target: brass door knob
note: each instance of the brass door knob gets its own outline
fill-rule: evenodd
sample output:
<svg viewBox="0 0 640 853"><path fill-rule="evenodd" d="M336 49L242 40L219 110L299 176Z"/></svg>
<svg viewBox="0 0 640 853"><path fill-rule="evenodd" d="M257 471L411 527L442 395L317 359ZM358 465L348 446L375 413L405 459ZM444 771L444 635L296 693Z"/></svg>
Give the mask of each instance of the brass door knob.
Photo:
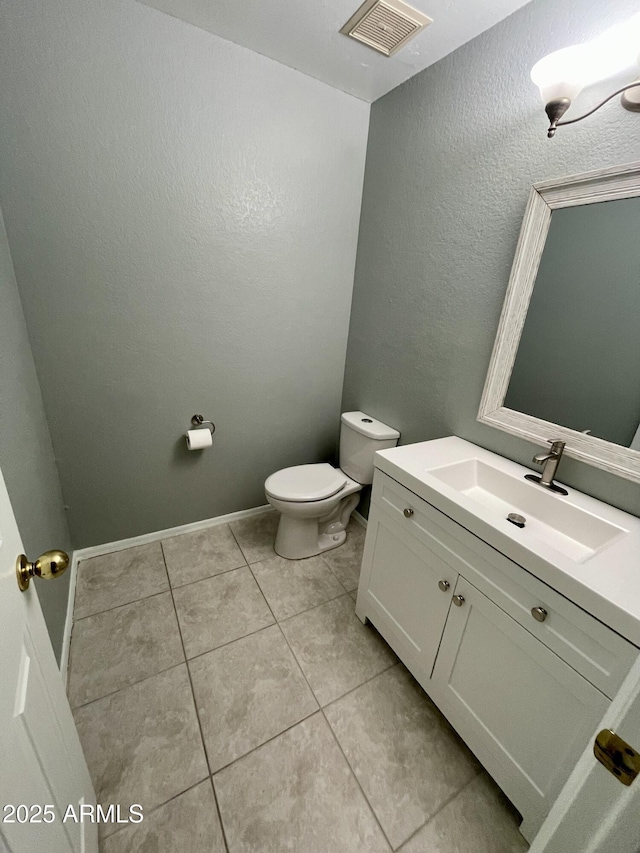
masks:
<svg viewBox="0 0 640 853"><path fill-rule="evenodd" d="M69 563L69 557L66 552L59 550L46 551L34 563L30 563L24 554L19 555L16 562L16 572L18 585L21 591L25 592L28 588L32 577L38 577L46 579L52 579L58 577L64 573L68 567Z"/></svg>
<svg viewBox="0 0 640 853"><path fill-rule="evenodd" d="M446 580L440 580L438 583L439 589L444 592L448 591L450 587L450 583Z"/></svg>
<svg viewBox="0 0 640 853"><path fill-rule="evenodd" d="M407 518L411 518L414 514L414 510L410 508L405 508L403 511L404 516Z"/></svg>

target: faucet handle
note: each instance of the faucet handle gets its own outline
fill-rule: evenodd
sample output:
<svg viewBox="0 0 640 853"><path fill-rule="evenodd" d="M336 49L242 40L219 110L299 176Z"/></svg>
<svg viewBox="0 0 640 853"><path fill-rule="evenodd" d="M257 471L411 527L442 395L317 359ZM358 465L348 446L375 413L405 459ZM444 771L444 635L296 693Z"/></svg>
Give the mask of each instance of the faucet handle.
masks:
<svg viewBox="0 0 640 853"><path fill-rule="evenodd" d="M557 452L563 450L567 443L563 440L559 440L549 439L546 441L551 444L551 451Z"/></svg>

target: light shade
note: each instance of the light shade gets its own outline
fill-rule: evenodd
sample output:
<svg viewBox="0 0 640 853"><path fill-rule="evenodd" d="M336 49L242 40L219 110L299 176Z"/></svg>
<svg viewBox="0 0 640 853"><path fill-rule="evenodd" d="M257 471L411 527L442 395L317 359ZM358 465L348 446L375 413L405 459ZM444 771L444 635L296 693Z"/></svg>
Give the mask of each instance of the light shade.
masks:
<svg viewBox="0 0 640 853"><path fill-rule="evenodd" d="M589 81L589 66L590 52L585 45L575 45L549 54L535 64L531 71L531 79L539 87L542 98L544 104L563 98L574 99Z"/></svg>
<svg viewBox="0 0 640 853"><path fill-rule="evenodd" d="M563 98L574 99L584 87L616 75L625 69L636 64L640 45L640 13L636 13L628 20L609 29L593 40L584 44L571 46L547 55L534 66L531 72L532 81L539 87L544 104Z"/></svg>

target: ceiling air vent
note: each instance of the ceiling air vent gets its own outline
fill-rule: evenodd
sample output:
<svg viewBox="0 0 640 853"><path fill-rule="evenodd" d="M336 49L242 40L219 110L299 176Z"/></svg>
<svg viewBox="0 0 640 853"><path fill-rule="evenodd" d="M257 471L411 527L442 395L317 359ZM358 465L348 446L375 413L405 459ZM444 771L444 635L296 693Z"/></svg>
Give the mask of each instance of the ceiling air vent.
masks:
<svg viewBox="0 0 640 853"><path fill-rule="evenodd" d="M423 29L432 23L432 19L400 0L367 0L339 31L388 56L392 55Z"/></svg>

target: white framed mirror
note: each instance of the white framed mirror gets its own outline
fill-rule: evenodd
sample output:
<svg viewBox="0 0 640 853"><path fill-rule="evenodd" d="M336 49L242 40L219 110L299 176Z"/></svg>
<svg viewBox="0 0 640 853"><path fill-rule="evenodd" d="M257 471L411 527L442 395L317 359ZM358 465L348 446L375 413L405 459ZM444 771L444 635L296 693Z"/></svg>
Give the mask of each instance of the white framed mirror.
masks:
<svg viewBox="0 0 640 853"><path fill-rule="evenodd" d="M559 439L566 441L565 454L625 478L640 482L640 162L533 184L526 209L478 415L479 421L544 446L547 441Z"/></svg>

